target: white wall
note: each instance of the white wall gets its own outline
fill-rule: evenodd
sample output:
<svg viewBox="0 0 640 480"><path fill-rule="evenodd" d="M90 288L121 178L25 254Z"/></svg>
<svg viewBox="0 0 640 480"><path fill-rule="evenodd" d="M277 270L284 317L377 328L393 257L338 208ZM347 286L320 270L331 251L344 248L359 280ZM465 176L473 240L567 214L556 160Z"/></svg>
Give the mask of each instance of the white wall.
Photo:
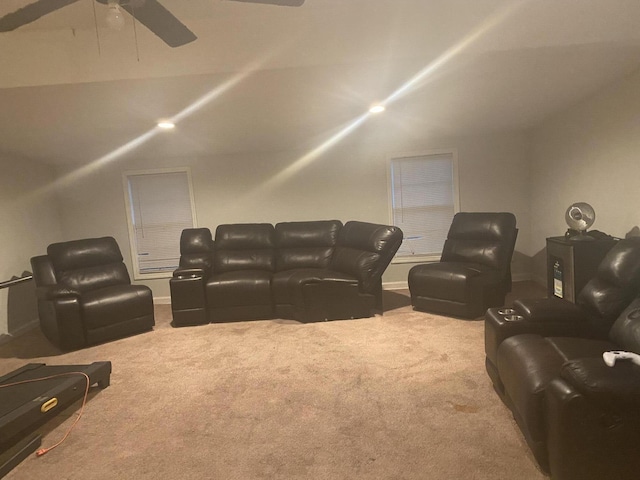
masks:
<svg viewBox="0 0 640 480"><path fill-rule="evenodd" d="M55 196L46 188L55 176L53 170L46 165L22 159L9 158L0 154L0 166L2 173L0 177L0 244L4 250L0 262L0 281L8 280L14 276L20 277L24 271L31 271L30 257L46 253L47 244L62 240L62 233ZM15 333L37 320L33 282L26 282L0 291L0 334Z"/></svg>
<svg viewBox="0 0 640 480"><path fill-rule="evenodd" d="M67 239L107 235L113 235L120 245L128 267L132 272L121 175L124 171L179 166L191 166L198 224L213 229L221 223L294 221L303 220L336 219L346 221L354 219L378 223L389 223L387 180L387 160L391 154L432 149L454 147L458 149L461 198L461 209L471 211L511 211L516 214L521 230L517 249L526 248L529 226L527 144L525 135L517 133L459 139L427 139L419 141L376 141L365 133L336 145L317 156L301 151L262 153L210 157L147 159L123 158L85 174L75 173L72 180L63 184L60 193L63 230ZM384 282L406 282L409 264L391 266L385 275ZM169 297L168 279L146 281L157 297Z"/></svg>
<svg viewBox="0 0 640 480"><path fill-rule="evenodd" d="M592 205L596 212L596 221L592 228L622 238L634 227L640 225L640 70L634 74L600 92L591 98L547 121L532 133L531 166L531 180L532 186L531 209L532 234L529 255L535 255L545 248L545 237L561 235L568 229L563 217L566 209L572 202L583 201ZM534 273L539 277L545 275L538 264Z"/></svg>

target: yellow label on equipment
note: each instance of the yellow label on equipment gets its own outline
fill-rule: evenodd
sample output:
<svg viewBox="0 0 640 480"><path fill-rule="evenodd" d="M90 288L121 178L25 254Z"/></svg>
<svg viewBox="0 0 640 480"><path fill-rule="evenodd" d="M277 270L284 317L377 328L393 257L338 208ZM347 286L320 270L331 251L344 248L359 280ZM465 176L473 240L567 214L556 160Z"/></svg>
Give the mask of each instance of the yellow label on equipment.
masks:
<svg viewBox="0 0 640 480"><path fill-rule="evenodd" d="M40 409L42 413L45 413L54 408L57 406L58 402L57 398L54 397L42 404Z"/></svg>

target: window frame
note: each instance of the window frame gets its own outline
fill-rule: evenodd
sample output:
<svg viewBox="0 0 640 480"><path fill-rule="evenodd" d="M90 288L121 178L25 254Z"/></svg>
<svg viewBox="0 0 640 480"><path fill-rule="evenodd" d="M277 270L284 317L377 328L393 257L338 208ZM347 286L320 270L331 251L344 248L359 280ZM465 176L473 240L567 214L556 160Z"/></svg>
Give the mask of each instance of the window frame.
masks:
<svg viewBox="0 0 640 480"><path fill-rule="evenodd" d="M141 272L138 260L139 256L137 249L135 228L132 217L132 206L129 193L129 177L133 176L166 174L177 173L186 173L189 192L190 207L192 218L193 228L197 228L197 220L191 171L190 167L173 167L169 168L162 168L124 171L122 175L126 215L133 275L134 280L139 280L168 278L172 277L173 272L166 271L162 272ZM178 237L175 241L179 243L180 239Z"/></svg>
<svg viewBox="0 0 640 480"><path fill-rule="evenodd" d="M392 169L394 160L408 159L414 157L425 157L439 155L450 155L452 160L452 181L453 213L454 215L460 211L460 196L458 166L458 153L456 148L445 148L441 149L432 149L408 152L395 153L387 156L387 182L388 198L389 220L391 225L394 225L393 204L393 182ZM395 255L391 263L396 264L415 263L436 262L440 260L441 252L430 255L421 255L401 256Z"/></svg>

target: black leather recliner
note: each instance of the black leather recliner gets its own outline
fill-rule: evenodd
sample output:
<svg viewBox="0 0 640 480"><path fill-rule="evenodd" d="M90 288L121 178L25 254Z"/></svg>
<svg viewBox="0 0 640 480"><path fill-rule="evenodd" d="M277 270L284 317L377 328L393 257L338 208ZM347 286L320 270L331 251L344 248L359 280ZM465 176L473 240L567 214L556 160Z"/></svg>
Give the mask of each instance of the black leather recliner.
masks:
<svg viewBox="0 0 640 480"><path fill-rule="evenodd" d="M64 350L77 349L152 329L155 323L152 294L148 286L132 285L118 245L113 237L103 237L55 243L47 247L47 255L34 256L31 261L36 288L40 325L45 336L54 344Z"/></svg>
<svg viewBox="0 0 640 480"><path fill-rule="evenodd" d="M512 213L474 212L461 212L454 216L439 262L413 266L409 272L408 281L413 307L419 310L465 318L476 318L482 315L489 307L503 305L506 294L511 290L511 271L510 266L517 236L516 219Z"/></svg>
<svg viewBox="0 0 640 480"><path fill-rule="evenodd" d="M555 298L515 300L513 307L490 308L485 315L485 337L486 367L495 389L512 412L540 466L556 480L635 479L640 471L640 457L637 453L640 442L640 366L622 362L612 368L605 365L602 355L605 351L624 350L640 353L640 262L640 238L630 238L618 242L603 259L596 274L579 293L576 304Z"/></svg>
<svg viewBox="0 0 640 480"><path fill-rule="evenodd" d="M274 226L270 224L230 224L217 226L214 242L209 229L184 229L181 238L181 254L180 265L170 282L174 326L196 325L212 322L274 318L294 319L305 322L366 317L382 311L382 275L402 242L402 231L397 227L354 221L345 223L335 220L301 222L283 222Z"/></svg>

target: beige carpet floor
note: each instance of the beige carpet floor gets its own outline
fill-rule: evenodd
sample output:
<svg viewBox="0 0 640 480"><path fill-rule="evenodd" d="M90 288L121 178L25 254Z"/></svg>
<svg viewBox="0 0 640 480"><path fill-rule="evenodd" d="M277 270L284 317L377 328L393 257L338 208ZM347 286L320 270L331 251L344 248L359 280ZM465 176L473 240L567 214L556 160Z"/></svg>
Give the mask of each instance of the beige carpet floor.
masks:
<svg viewBox="0 0 640 480"><path fill-rule="evenodd" d="M547 479L537 467L508 409L500 402L484 370L483 322L454 319L412 311L406 291L385 292L385 314L374 318L308 324L279 320L230 323L172 329L169 305L156 305L156 328L151 332L70 353L57 352L37 329L0 347L0 375L28 363L79 364L110 360L114 366L110 386L103 390L93 388L81 421L62 445L42 457L30 456L4 478L9 480L92 479L331 479L414 480L423 479ZM77 415L77 402L43 427L43 447L57 442Z"/></svg>

